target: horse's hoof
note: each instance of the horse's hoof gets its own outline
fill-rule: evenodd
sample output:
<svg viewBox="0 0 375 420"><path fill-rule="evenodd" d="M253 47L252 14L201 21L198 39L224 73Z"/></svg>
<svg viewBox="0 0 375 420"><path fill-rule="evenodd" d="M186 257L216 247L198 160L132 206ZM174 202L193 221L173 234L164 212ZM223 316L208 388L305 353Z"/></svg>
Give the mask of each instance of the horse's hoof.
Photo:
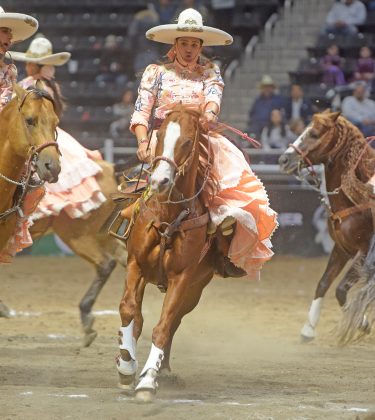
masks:
<svg viewBox="0 0 375 420"><path fill-rule="evenodd" d="M9 318L10 318L11 314L9 309L4 303L0 302L0 317Z"/></svg>
<svg viewBox="0 0 375 420"><path fill-rule="evenodd" d="M303 327L301 330L300 334L302 342L304 343L311 342L315 337L315 332L313 327L307 322Z"/></svg>
<svg viewBox="0 0 375 420"><path fill-rule="evenodd" d="M123 390L129 391L133 391L135 388L135 374L131 375L124 375L119 372L118 371L119 377L118 387Z"/></svg>
<svg viewBox="0 0 375 420"><path fill-rule="evenodd" d="M95 339L97 336L97 332L93 330L89 331L91 332L85 333L85 334L83 338L83 347L89 347Z"/></svg>
<svg viewBox="0 0 375 420"><path fill-rule="evenodd" d="M137 391L135 397L138 402L147 403L154 401L155 397L155 391L151 390L144 389L144 390L141 389Z"/></svg>
<svg viewBox="0 0 375 420"><path fill-rule="evenodd" d="M95 317L90 313L81 313L81 320L83 329L86 334L88 334L95 330L92 329L95 319Z"/></svg>
<svg viewBox="0 0 375 420"><path fill-rule="evenodd" d="M308 343L314 340L316 338L314 337L309 337L302 334L300 335L301 339L301 342L304 343Z"/></svg>

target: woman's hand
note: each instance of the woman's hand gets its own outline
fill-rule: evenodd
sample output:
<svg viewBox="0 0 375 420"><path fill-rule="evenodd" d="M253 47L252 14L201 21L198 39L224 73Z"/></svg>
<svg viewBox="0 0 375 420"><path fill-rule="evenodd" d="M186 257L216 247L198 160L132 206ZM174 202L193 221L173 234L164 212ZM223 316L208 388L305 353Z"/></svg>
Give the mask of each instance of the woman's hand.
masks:
<svg viewBox="0 0 375 420"><path fill-rule="evenodd" d="M148 162L150 161L151 153L148 142L141 142L138 147L137 154L138 159L142 162Z"/></svg>
<svg viewBox="0 0 375 420"><path fill-rule="evenodd" d="M208 110L206 110L203 115L202 118L202 124L204 128L208 131L213 124L217 123L218 118L215 112Z"/></svg>

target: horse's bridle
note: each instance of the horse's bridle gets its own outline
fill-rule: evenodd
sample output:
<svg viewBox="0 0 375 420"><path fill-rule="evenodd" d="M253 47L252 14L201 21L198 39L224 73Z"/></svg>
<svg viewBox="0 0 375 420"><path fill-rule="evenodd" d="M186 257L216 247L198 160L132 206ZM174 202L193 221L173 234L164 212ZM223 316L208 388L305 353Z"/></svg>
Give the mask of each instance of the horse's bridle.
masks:
<svg viewBox="0 0 375 420"><path fill-rule="evenodd" d="M171 185L168 196L167 200L160 202L160 204L185 204L191 201L196 199L203 190L208 180L211 167L211 155L210 140L208 137L208 162L206 168L205 175L202 184L196 193L191 197L187 198L183 197L179 200L172 200L171 197L172 193L175 188L175 185L179 177L184 175L185 172L189 170L192 164L196 149L199 143L198 139L199 127L197 127L195 133L194 141L192 149L189 155L186 159L182 164L178 165L174 160L164 156L158 156L153 159L151 167L152 166L153 168L158 161L164 161L171 165L175 170L175 176Z"/></svg>
<svg viewBox="0 0 375 420"><path fill-rule="evenodd" d="M55 147L58 153L61 155L58 145L57 140L57 130L55 130L55 140L44 143L38 146L31 145L29 150L27 159L25 165L25 170L23 175L21 181L13 180L4 175L0 171L0 178L6 181L11 184L21 187L22 191L15 205L4 212L0 214L0 221L4 220L12 214L16 212L23 218L22 206L28 187L34 188L39 186L43 184L43 181L41 181L37 184L30 185L30 180L32 176L36 171L35 166L37 162L40 152L45 149L49 147ZM27 92L22 99L18 107L18 111L21 112L23 106L24 106L26 98L31 94L36 91L32 89ZM47 97L45 98L49 100L53 100Z"/></svg>

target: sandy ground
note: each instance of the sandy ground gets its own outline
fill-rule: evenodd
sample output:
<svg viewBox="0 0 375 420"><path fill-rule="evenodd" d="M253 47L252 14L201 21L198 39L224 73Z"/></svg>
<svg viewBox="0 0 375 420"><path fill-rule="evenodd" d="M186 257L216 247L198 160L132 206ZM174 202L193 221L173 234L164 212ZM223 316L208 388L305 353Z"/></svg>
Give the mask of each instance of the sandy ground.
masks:
<svg viewBox="0 0 375 420"><path fill-rule="evenodd" d="M0 419L140 419L144 418L171 419L375 419L375 333L360 344L341 349L336 346L331 332L340 316L332 288L326 300L317 339L313 343L300 344L299 335L317 280L324 268L326 258L308 259L276 256L264 269L261 282L249 282L239 279L216 279L208 286L198 308L186 318L176 335L172 360L172 367L176 376L161 385L156 401L150 404L138 404L133 397L116 388L117 376L114 360L117 353L116 334L120 324L117 309L123 286L124 271L117 268L96 304L98 338L90 348L82 348L77 303L91 281L93 272L76 257L20 257L13 265L0 267L0 297L16 312L11 319L0 319ZM148 287L144 306L145 326L138 348L139 362L144 363L150 347L151 331L159 316L162 296L155 287Z"/></svg>

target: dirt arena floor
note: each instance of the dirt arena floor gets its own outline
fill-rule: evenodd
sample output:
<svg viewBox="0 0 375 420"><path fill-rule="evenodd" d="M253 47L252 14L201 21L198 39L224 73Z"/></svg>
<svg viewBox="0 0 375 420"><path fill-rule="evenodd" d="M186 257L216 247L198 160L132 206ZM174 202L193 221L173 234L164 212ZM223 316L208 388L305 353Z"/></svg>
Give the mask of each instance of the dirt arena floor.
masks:
<svg viewBox="0 0 375 420"><path fill-rule="evenodd" d="M156 402L141 405L130 395L116 388L117 376L114 359L117 353L117 330L120 324L117 307L122 292L124 271L117 268L95 306L97 317L95 325L100 335L90 348L82 348L77 303L91 281L93 272L84 262L75 257L19 257L13 265L0 267L0 297L15 311L10 319L0 319L0 419L100 419L121 420L151 418L164 419L375 419L375 333L360 344L342 349L336 346L332 331L341 313L334 299L334 290L329 291L315 343L300 344L299 331L304 322L317 280L324 268L326 258L307 259L276 256L263 270L261 282L250 282L239 279L215 279L207 288L199 305L193 313L186 317L175 337L172 365L175 375L161 383ZM149 287L144 305L145 325L138 347L139 361L144 364L150 347L151 331L159 316L162 296L155 287Z"/></svg>

